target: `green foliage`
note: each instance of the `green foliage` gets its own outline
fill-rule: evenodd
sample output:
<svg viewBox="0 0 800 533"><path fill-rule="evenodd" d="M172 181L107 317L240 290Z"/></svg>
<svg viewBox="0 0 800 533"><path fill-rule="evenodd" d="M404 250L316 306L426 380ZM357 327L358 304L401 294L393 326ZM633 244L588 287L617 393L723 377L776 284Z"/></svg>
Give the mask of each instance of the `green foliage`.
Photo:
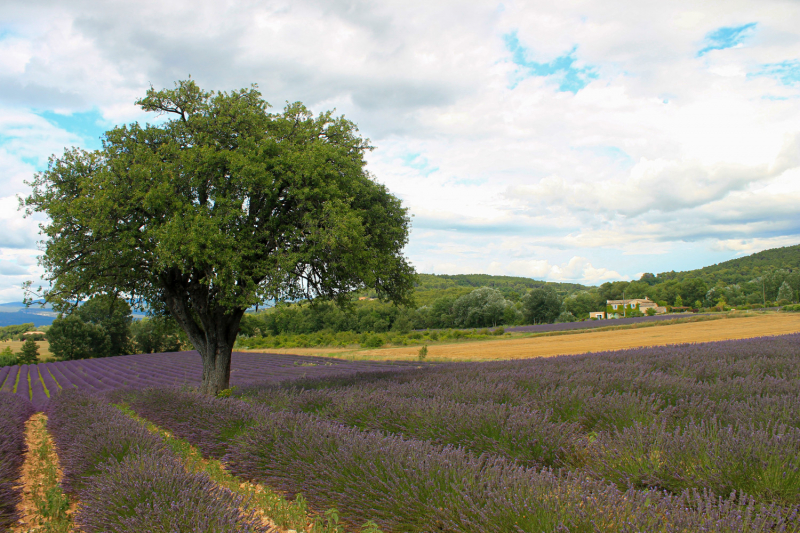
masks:
<svg viewBox="0 0 800 533"><path fill-rule="evenodd" d="M73 310L72 314L86 323L98 325L102 327L109 336L109 355L122 355L132 353L131 338L130 340L132 319L130 304L121 298L106 294L101 294L91 298L81 305Z"/></svg>
<svg viewBox="0 0 800 533"><path fill-rule="evenodd" d="M418 359L423 362L426 358L428 354L428 349L427 345L424 345L419 349L418 354Z"/></svg>
<svg viewBox="0 0 800 533"><path fill-rule="evenodd" d="M553 289L560 294L571 294L575 292L588 289L588 287L579 284L567 283L545 282L523 277L499 276L484 274L437 275L427 274L418 274L415 289L415 298L420 306L432 306L437 299L447 297L453 300L477 288L484 287L492 288L501 292L505 299L516 302L531 289L548 287Z"/></svg>
<svg viewBox="0 0 800 533"><path fill-rule="evenodd" d="M567 311L562 311L558 316L555 321L555 323L561 323L574 322L578 320L571 312Z"/></svg>
<svg viewBox="0 0 800 533"><path fill-rule="evenodd" d="M78 316L71 315L56 319L48 332L48 338L50 342L50 351L57 360L73 360L109 356L111 348L111 340L109 335L101 325L83 322Z"/></svg>
<svg viewBox="0 0 800 533"><path fill-rule="evenodd" d="M19 354L17 358L18 360L18 364L37 364L39 361L38 357L39 355L39 348L36 342L33 338L28 338L22 346Z"/></svg>
<svg viewBox="0 0 800 533"><path fill-rule="evenodd" d="M282 112L271 114L256 87L225 93L205 92L190 80L177 83L175 89L158 91L152 88L136 103L146 111L166 114L170 119L155 124L119 126L105 133L101 151L67 150L60 158L52 158L47 170L36 175L26 204L28 211L46 214L44 264L51 287L45 297L58 309L69 308L69 302L100 294L125 294L159 314L171 314L203 356L205 369L229 365L229 356L244 310L265 300L334 299L343 304L352 292L368 289L399 303L410 303L415 271L402 255L411 223L402 202L369 176L364 155L371 148L353 123L327 112L315 116L300 103L288 104ZM204 382L202 389L212 393L227 387L228 383ZM223 382L227 372L210 373Z"/></svg>
<svg viewBox="0 0 800 533"><path fill-rule="evenodd" d="M75 307L68 316L56 318L46 334L50 344L50 350L57 359L68 360L123 355L133 353L134 349L131 339L131 330L132 318L130 305L121 298L102 294L91 298L82 305Z"/></svg>
<svg viewBox="0 0 800 533"><path fill-rule="evenodd" d="M561 312L562 303L554 289L550 288L538 288L532 290L522 298L522 302L523 312L526 322L535 324L546 323L553 323Z"/></svg>
<svg viewBox="0 0 800 533"><path fill-rule="evenodd" d="M682 281L691 278L699 278L703 280L711 287L721 281L724 286L744 283L769 273L781 270L791 272L800 270L800 245L767 250L754 254L695 270L683 272L669 272L659 273L655 278L655 283L662 283L668 280Z"/></svg>
<svg viewBox="0 0 800 533"><path fill-rule="evenodd" d="M173 352L181 350L182 343L181 334L182 333L176 322L170 317L152 317L134 321L131 325L132 338L135 345L135 351L138 353L154 353Z"/></svg>
<svg viewBox="0 0 800 533"><path fill-rule="evenodd" d="M453 303L452 311L457 327L477 327L496 326L503 321L504 314L506 307L513 305L505 299L499 290L488 287L482 287L460 297Z"/></svg>
<svg viewBox="0 0 800 533"><path fill-rule="evenodd" d="M12 325L0 327L0 341L5 340L16 338L28 331L32 331L36 329L35 325L32 323L26 323L19 325Z"/></svg>
<svg viewBox="0 0 800 533"><path fill-rule="evenodd" d="M377 334L373 334L368 336L362 344L364 347L371 348L378 348L382 346L386 343L386 339L381 335Z"/></svg>
<svg viewBox="0 0 800 533"><path fill-rule="evenodd" d="M602 310L606 307L606 298L601 295L598 289L588 291L580 291L566 298L563 303L564 310L573 314L576 318L581 319L588 318L590 312Z"/></svg>
<svg viewBox="0 0 800 533"><path fill-rule="evenodd" d="M794 296L792 288L787 281L783 281L783 283L781 284L776 296L777 300L786 300L790 302L794 299Z"/></svg>
<svg viewBox="0 0 800 533"><path fill-rule="evenodd" d="M218 392L216 395L219 398L228 398L230 397L236 392L237 388L236 386L230 388L224 389Z"/></svg>
<svg viewBox="0 0 800 533"><path fill-rule="evenodd" d="M9 366L13 366L18 364L17 357L13 352L10 346L6 346L0 353L0 367Z"/></svg>

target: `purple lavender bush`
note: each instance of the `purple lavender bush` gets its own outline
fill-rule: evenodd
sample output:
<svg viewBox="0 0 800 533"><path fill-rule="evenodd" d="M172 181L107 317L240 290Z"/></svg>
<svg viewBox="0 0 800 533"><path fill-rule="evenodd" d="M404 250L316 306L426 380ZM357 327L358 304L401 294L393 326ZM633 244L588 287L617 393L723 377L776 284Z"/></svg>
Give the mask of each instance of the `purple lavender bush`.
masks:
<svg viewBox="0 0 800 533"><path fill-rule="evenodd" d="M189 440L216 453L227 448L224 461L229 472L291 494L302 493L316 508L337 507L348 524L358 524L371 519L388 531L582 531L793 531L797 508L759 502L738 494L721 499L713 493L686 489L677 495L657 490L622 488L580 470L559 472L526 468L500 455L490 453L476 454L461 448L349 427L303 413L271 410L232 399L215 399L183 391L163 390L154 401L146 401L150 414L156 414L167 429L186 427L187 413L198 412L196 422L204 428L185 432ZM251 420L231 437L221 429L235 427L230 420L241 420L249 408ZM143 390L129 394L147 396ZM136 409L138 399L130 404ZM205 416L217 412L219 417Z"/></svg>
<svg viewBox="0 0 800 533"><path fill-rule="evenodd" d="M712 494L686 490L678 496L658 491L622 490L579 472L557 474L550 470L529 470L498 456L487 454L477 456L455 447L442 448L420 441L362 431L316 419L306 414L279 412L239 436L233 441L224 460L229 470L238 476L253 479L290 493L303 492L314 505L337 507L352 523L372 519L388 531L429 532L515 531L520 532L569 531L796 531L798 510L753 503L748 497L721 499Z"/></svg>
<svg viewBox="0 0 800 533"><path fill-rule="evenodd" d="M19 481L27 447L25 440L25 423L34 412L34 408L29 402L18 396L8 393L0 393L0 531L10 527L18 520L17 506L21 499L22 490Z"/></svg>
<svg viewBox="0 0 800 533"><path fill-rule="evenodd" d="M229 441L238 434L253 425L264 408L259 409L234 399L219 399L182 390L166 388L162 389L128 390L115 391L108 396L114 401L126 402L137 414L170 431L176 436L186 440L198 448L205 457L222 457L226 452Z"/></svg>
<svg viewBox="0 0 800 533"><path fill-rule="evenodd" d="M800 334L777 337L640 349L543 359L443 365L425 369L344 379L320 379L245 389L244 398L277 409L308 413L358 428L392 433L441 445L458 445L473 452L497 454L526 466L547 465L580 468L619 486L654 487L678 494L687 489L710 490L721 496L744 492L762 501L793 505L800 503L800 437Z"/></svg>
<svg viewBox="0 0 800 533"><path fill-rule="evenodd" d="M102 464L99 473L80 495L82 510L77 519L84 532L193 532L216 533L265 531L252 511L246 512L240 511L244 504L242 498L215 485L205 474L189 474L177 458L155 453L128 454L121 462L111 461Z"/></svg>
<svg viewBox="0 0 800 533"><path fill-rule="evenodd" d="M162 439L99 397L77 390L69 390L56 395L48 404L49 428L53 436L64 473L64 488L81 502L75 521L86 533L103 532L131 533L144 531L153 532L194 531L208 533L266 531L253 514L240 510L245 507L243 501L228 491L215 486L206 475L188 473L178 459L168 448Z"/></svg>

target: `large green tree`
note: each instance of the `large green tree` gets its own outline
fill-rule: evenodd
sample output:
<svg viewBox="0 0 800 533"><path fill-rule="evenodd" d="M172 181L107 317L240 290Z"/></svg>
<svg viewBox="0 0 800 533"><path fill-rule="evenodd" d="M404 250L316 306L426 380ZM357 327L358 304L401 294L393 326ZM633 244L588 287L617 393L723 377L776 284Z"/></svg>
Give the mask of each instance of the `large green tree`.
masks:
<svg viewBox="0 0 800 533"><path fill-rule="evenodd" d="M533 289L522 298L522 312L527 323L532 324L553 323L562 311L562 302L554 289L547 287Z"/></svg>
<svg viewBox="0 0 800 533"><path fill-rule="evenodd" d="M314 116L300 103L288 105L282 112L272 113L256 87L232 92L205 92L191 80L179 82L173 90L150 90L137 104L147 111L164 114L168 119L158 124L120 126L106 132L100 151L67 150L32 181L33 192L25 201L28 213L44 212L50 220L41 227L46 238L42 263L48 273L47 299L63 309L76 299L101 294L123 294L142 308L173 317L203 358L202 390L212 394L229 387L231 352L245 309L262 301L328 298L344 303L351 292L368 288L399 303L408 303L415 273L402 255L409 231L409 218L400 201L366 172L364 154L371 148L353 123L327 112Z"/></svg>

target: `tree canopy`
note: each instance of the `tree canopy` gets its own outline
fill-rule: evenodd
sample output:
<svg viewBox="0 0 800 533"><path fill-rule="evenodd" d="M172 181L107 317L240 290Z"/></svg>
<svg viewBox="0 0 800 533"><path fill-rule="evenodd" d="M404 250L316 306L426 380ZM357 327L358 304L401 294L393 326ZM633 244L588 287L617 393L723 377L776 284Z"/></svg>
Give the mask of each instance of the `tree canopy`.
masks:
<svg viewBox="0 0 800 533"><path fill-rule="evenodd" d="M74 301L100 294L121 294L155 314L171 314L203 357L203 390L211 394L228 387L231 351L244 310L265 300L328 299L344 302L350 292L371 288L382 298L408 303L415 273L401 253L407 241L410 220L400 201L367 173L364 155L371 148L353 123L328 111L315 116L300 103L287 105L282 112L272 113L256 87L230 92L205 92L189 79L168 90L150 89L138 103L144 110L165 114L169 119L158 124L120 126L106 132L101 150L67 149L61 158L52 157L47 170L34 176L32 193L25 201L28 212L44 212L50 220L41 227L46 239L42 260L50 285L45 297L59 309L68 309Z"/></svg>

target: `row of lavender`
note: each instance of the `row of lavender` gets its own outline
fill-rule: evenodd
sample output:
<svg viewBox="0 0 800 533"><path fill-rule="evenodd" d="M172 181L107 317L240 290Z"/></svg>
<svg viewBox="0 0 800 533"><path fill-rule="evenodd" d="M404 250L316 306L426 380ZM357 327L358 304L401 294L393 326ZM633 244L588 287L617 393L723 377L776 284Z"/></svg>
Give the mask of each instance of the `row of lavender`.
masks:
<svg viewBox="0 0 800 533"><path fill-rule="evenodd" d="M351 524L373 519L385 530L415 532L439 531L462 532L487 531L537 532L542 531L798 531L798 508L758 503L746 496L734 495L726 499L703 491L687 490L677 495L655 490L622 489L579 471L574 472L527 468L498 454L477 454L459 447L439 446L423 440L354 428L303 413L286 411L236 399L216 399L174 389L144 391L119 391L113 394L115 401L127 401L138 413L199 447L205 455L222 459L229 471L243 478L261 482L291 494L302 493L318 508L336 507Z"/></svg>
<svg viewBox="0 0 800 533"><path fill-rule="evenodd" d="M787 505L800 505L800 334L779 337L635 350L524 361L439 366L428 370L387 375L369 374L334 380L308 380L288 386L258 387L244 391L248 398L277 410L305 413L361 429L392 433L441 445L459 446L478 454L495 454L529 467L549 466L584 471L599 480L613 481L620 487L656 487L678 494L687 489L708 489L723 496L735 491Z"/></svg>
<svg viewBox="0 0 800 533"><path fill-rule="evenodd" d="M616 326L683 319L700 316L701 317L714 316L715 314L709 313L687 314L675 314L651 316L631 317L626 317L617 319L605 320L592 320L576 322L570 322L521 326L516 326L504 328L506 332L515 332L538 333L584 329L592 329L612 326Z"/></svg>
<svg viewBox="0 0 800 533"><path fill-rule="evenodd" d="M14 393L31 401L38 410L42 410L51 396L63 389L75 388L94 391L105 391L121 388L138 388L160 386L199 385L202 373L201 359L196 351L171 353L146 354L74 361L54 362L0 368L0 391ZM305 376L323 377L352 373L390 366L384 363L350 362L335 359L275 354L258 354L235 352L232 358L231 385L240 386L273 382Z"/></svg>
<svg viewBox="0 0 800 533"><path fill-rule="evenodd" d="M211 533L242 532L266 532L260 521L241 498L215 484L204 474L188 473L178 457L168 448L162 439L109 404L86 392L70 390L56 396L47 406L48 428L53 436L64 473L62 487L80 503L75 519L78 526L87 533L113 531L120 533L150 531L201 531Z"/></svg>
<svg viewBox="0 0 800 533"><path fill-rule="evenodd" d="M21 499L20 477L26 448L25 439L25 422L35 410L28 401L11 394L0 393L0 531L4 531L14 525L18 517L17 506Z"/></svg>

